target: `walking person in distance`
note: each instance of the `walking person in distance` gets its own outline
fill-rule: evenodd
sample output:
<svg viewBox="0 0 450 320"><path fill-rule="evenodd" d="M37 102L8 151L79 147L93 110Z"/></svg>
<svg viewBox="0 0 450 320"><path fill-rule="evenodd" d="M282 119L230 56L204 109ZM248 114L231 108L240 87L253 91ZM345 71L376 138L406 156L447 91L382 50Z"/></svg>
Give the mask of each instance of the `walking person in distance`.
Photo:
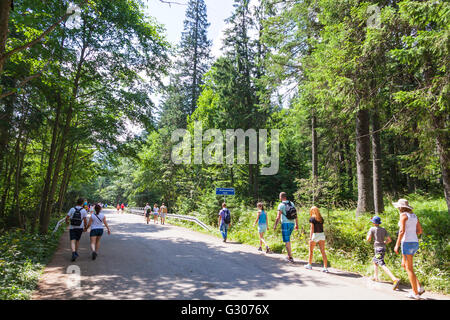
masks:
<svg viewBox="0 0 450 320"><path fill-rule="evenodd" d="M107 229L109 235L111 234L110 229L107 223L105 215L101 212L102 210L101 206L97 204L94 208L94 213L90 217L89 222L86 228L87 229L91 228L90 235L90 241L92 253L92 260L95 260L98 254L100 244L100 240L103 234L104 229L103 224Z"/></svg>
<svg viewBox="0 0 450 320"><path fill-rule="evenodd" d="M278 212L274 227L274 232L281 219L281 224L282 238L286 248L288 254L287 259L288 262L294 263L294 260L292 256L291 242L290 239L292 233L294 229L298 231L298 222L297 213L294 205L291 201L287 200L287 195L285 192L281 192L279 196L281 202L278 208Z"/></svg>
<svg viewBox="0 0 450 320"><path fill-rule="evenodd" d="M422 295L426 290L421 286L413 268L413 256L418 251L419 247L418 235L423 233L418 217L413 213L413 209L408 203L407 199L400 199L399 201L392 204L399 210L400 216L399 226L400 228L399 235L394 250L398 255L400 246L401 247L402 257L402 266L406 271L412 287L412 292L408 293L407 298L420 299L420 295Z"/></svg>
<svg viewBox="0 0 450 320"><path fill-rule="evenodd" d="M309 259L308 263L304 268L312 270L312 262L314 249L317 243L318 244L322 255L323 262L323 266L322 271L328 273L327 264L327 258L325 250L325 240L326 240L323 227L324 220L320 213L319 209L314 205L310 210L310 220L309 218L310 226L310 230L309 253Z"/></svg>
<svg viewBox="0 0 450 320"><path fill-rule="evenodd" d="M270 253L270 249L264 238L264 234L267 230L268 226L268 219L266 211L265 213L263 202L262 204L261 202L257 204L257 208L259 209L256 220L255 219L254 225L258 224L258 232L259 236L260 244L258 251L262 251L262 245L264 242L264 244L266 248L266 253Z"/></svg>
<svg viewBox="0 0 450 320"><path fill-rule="evenodd" d="M78 251L80 239L84 230L84 228L87 224L87 211L83 207L84 199L81 198L77 200L76 206L70 209L65 219L66 224L70 224L69 230L70 238L72 253L72 257L71 262L75 261L78 256Z"/></svg>
<svg viewBox="0 0 450 320"><path fill-rule="evenodd" d="M226 242L228 230L231 225L231 213L229 209L227 207L226 203L222 203L222 208L219 213L218 223L219 225L219 229L221 233L223 238L223 242Z"/></svg>

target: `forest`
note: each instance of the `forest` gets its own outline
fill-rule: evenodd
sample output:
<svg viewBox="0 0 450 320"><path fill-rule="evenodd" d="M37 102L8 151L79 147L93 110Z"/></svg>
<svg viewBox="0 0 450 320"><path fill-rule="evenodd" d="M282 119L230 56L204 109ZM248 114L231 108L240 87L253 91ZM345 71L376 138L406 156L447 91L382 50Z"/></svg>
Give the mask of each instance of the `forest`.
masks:
<svg viewBox="0 0 450 320"><path fill-rule="evenodd" d="M131 206L164 201L171 212L192 213L207 203L219 206L221 198L215 196L215 187L234 187L236 192L233 202L252 207L260 200L271 206L277 202L279 192L285 191L299 207L318 206L355 210L355 215L383 213L390 200L418 194L444 199L450 213L449 50L450 5L447 1L265 0L256 1L234 0L234 13L228 19L220 57L214 59L211 54L212 40L208 38L209 22L205 0L189 0L180 44L169 43L157 18L144 15L145 1L134 0L44 1L2 1L0 48L1 91L0 96L0 227L19 228L46 235L51 218L70 208L77 197L113 205L124 202ZM204 129L279 130L279 169L276 175L261 175L262 163L200 164L194 162L175 164L171 159L174 143L171 135L177 128L192 133L200 121ZM134 126L141 128L138 135L128 128ZM161 94L163 98L156 104L154 94Z"/></svg>
<svg viewBox="0 0 450 320"><path fill-rule="evenodd" d="M35 287L40 272L57 247L62 228L55 235L51 231L79 197L114 207L120 202L135 207L164 202L171 213L194 215L214 227L223 197L215 195L215 188L235 188L236 194L225 199L232 213L231 239L257 245L252 227L257 201L266 204L270 222L274 222L280 192L286 192L300 212L300 230L293 235L293 251L296 257L306 258L309 206L317 205L324 214L329 261L332 266L369 275L372 246L363 243L372 215L380 214L395 242L398 214L391 202L406 197L423 223L417 273L430 289L449 293L450 135L449 71L450 1L376 0L232 0L235 9L227 19L219 56L214 56L208 32L211 25L205 0L153 0L171 7L182 6L186 9L180 43L168 42L166 30L144 0L2 0L0 10L0 299L27 299ZM226 137L227 130L241 130L249 143L230 155L227 145L213 144L218 136ZM173 161L178 149L175 132L183 132L188 139L184 161ZM255 154L250 145L252 131L270 133ZM260 155L263 148L278 158L276 174L266 174L269 163ZM273 251L280 253L284 250L277 232L268 231L267 238ZM400 275L402 270L397 256L389 249L386 259ZM217 160L227 153L227 161L199 161L197 148ZM200 129L204 134L198 141L194 133Z"/></svg>

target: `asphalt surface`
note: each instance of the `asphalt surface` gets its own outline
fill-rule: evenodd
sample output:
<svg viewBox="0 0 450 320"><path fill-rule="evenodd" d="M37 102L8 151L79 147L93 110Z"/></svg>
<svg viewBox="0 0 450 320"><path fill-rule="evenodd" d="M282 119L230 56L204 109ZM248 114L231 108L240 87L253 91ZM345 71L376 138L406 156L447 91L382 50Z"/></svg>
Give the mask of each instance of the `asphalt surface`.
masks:
<svg viewBox="0 0 450 320"><path fill-rule="evenodd" d="M260 253L255 247L236 243L225 243L219 238L172 225L146 224L142 216L126 214L115 214L116 210L106 211L106 215L112 234L108 235L105 229L97 259L92 261L88 233L83 233L79 253L80 257L74 262L70 262L71 254L68 231L62 236L59 248L42 275L37 289L33 295L32 299L81 299L85 300L114 299L208 300L212 299L229 300L234 299L263 300L267 299L282 300L326 299L337 300L389 300L406 299L407 288L403 287L394 292L390 283L375 283L367 278L355 274L329 268L329 274L321 273L319 265L313 265L313 270L304 269L306 262L297 260L294 264L286 263L284 255ZM449 300L449 296L427 292L421 296L425 299ZM80 276L72 274L73 270L80 272Z"/></svg>

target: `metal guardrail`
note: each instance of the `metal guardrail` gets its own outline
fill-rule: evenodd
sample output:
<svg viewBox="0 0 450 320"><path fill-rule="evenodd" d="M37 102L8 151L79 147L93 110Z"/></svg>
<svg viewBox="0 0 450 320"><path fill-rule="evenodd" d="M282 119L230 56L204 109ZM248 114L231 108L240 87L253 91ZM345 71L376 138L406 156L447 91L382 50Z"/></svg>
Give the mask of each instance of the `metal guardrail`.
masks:
<svg viewBox="0 0 450 320"><path fill-rule="evenodd" d="M167 218L179 219L180 220L191 221L196 223L203 228L209 231L213 231L213 229L195 217L191 216L180 215L174 214L167 214ZM131 208L125 208L125 210L131 213L140 215L144 216L144 207L133 207Z"/></svg>

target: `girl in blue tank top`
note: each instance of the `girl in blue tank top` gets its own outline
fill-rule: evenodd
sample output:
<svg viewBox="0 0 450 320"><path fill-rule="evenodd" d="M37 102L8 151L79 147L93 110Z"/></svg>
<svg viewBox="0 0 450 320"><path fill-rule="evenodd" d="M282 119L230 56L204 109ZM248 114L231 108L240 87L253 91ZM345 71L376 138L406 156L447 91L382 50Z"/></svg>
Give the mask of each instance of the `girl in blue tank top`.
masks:
<svg viewBox="0 0 450 320"><path fill-rule="evenodd" d="M266 247L266 253L270 253L270 249L266 242L264 238L264 234L266 231L268 227L268 223L267 215L264 209L263 203L258 203L257 206L259 210L257 216L256 221L255 219L254 225L258 224L258 230L260 241L260 246L257 251L262 251L262 246L263 242Z"/></svg>

